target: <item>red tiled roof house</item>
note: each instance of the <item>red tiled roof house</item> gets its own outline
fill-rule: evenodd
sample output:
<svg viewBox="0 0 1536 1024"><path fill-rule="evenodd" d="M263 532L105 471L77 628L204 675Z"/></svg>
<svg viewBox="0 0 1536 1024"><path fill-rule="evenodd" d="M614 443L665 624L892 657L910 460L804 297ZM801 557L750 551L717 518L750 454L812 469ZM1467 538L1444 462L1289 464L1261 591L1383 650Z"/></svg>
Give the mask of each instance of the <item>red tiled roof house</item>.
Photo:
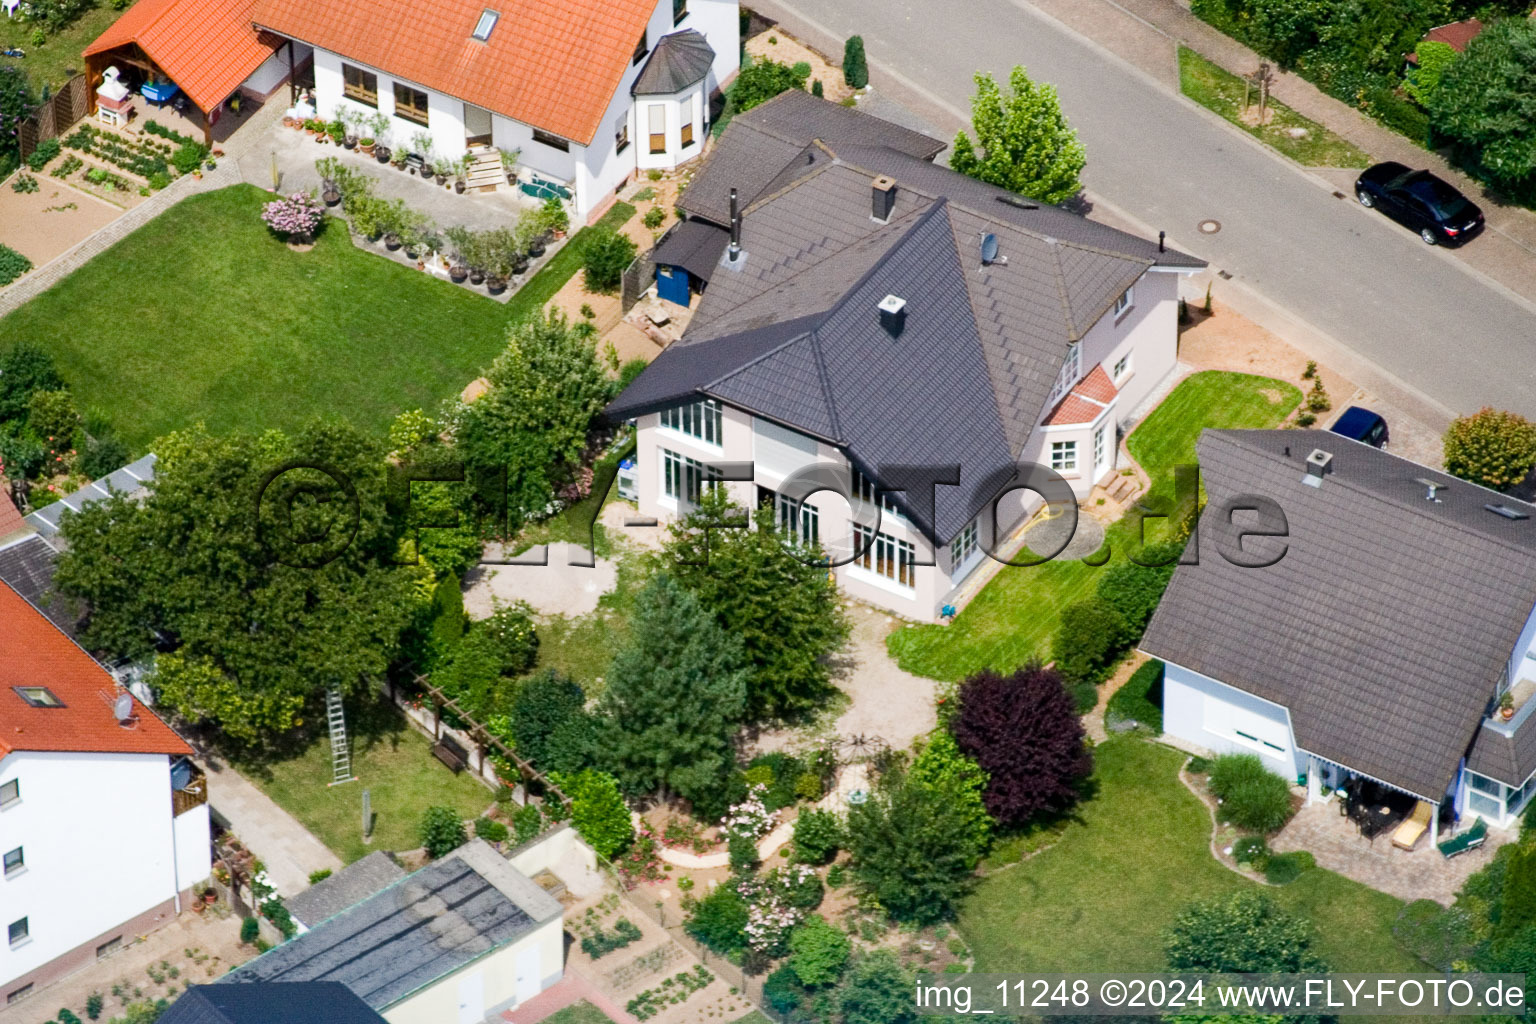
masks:
<svg viewBox="0 0 1536 1024"><path fill-rule="evenodd" d="M409 147L422 132L430 137L434 157L453 160L484 145L519 152L523 171L563 184L571 192L577 217L591 219L639 168L676 166L701 154L708 128L709 98L739 70L739 8L736 0L436 0L430 3L400 3L381 0L256 0L251 16L257 30L313 47L316 108L324 118L344 109L366 117L383 116L385 143Z"/></svg>
<svg viewBox="0 0 1536 1024"><path fill-rule="evenodd" d="M9 1004L174 918L193 886L207 878L211 867L206 781L188 759L192 751L167 725L119 686L111 675L9 586L0 584L0 854L3 858L3 897L0 901L0 991Z"/></svg>

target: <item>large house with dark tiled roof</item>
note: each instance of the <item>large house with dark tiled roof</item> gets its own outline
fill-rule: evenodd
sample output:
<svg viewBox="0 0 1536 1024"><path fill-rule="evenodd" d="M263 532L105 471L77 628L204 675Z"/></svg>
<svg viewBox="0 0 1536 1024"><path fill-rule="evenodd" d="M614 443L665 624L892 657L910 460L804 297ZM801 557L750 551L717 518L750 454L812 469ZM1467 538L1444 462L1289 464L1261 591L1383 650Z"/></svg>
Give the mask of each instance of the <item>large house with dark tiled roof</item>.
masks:
<svg viewBox="0 0 1536 1024"><path fill-rule="evenodd" d="M1498 827L1515 821L1536 792L1536 507L1332 433L1317 431L1207 431L1198 444L1198 459L1208 502L1201 516L1199 562L1179 566L1139 646L1166 664L1163 694L1164 732L1209 750L1257 754L1277 774L1307 782L1311 797L1364 779L1423 801L1428 832L1439 833L1455 819L1477 816ZM1255 497L1272 502L1280 517L1233 510L1261 508Z"/></svg>
<svg viewBox="0 0 1536 1024"><path fill-rule="evenodd" d="M0 901L0 993L9 1004L174 918L195 885L207 879L211 865L206 781L192 762L188 745L40 612L7 585L0 583L0 854L3 858L3 897Z"/></svg>
<svg viewBox="0 0 1536 1024"><path fill-rule="evenodd" d="M860 598L914 619L930 620L963 603L988 549L1038 507L1040 498L1012 488L1012 470L1020 462L1050 466L1081 500L1114 474L1122 425L1177 365L1177 281L1205 264L1185 254L955 173L931 161L943 145L915 132L803 94L787 93L735 119L678 202L689 218L653 252L661 296L697 304L688 328L609 408L609 416L638 421L638 500L642 513L667 517L685 512L728 463L752 462L752 479L725 483L739 502L778 504L785 527L833 552L840 586ZM814 466L842 472L848 499L830 492L786 494L786 481ZM899 486L900 467L954 467L953 480L931 489ZM672 292L678 272L700 280Z"/></svg>

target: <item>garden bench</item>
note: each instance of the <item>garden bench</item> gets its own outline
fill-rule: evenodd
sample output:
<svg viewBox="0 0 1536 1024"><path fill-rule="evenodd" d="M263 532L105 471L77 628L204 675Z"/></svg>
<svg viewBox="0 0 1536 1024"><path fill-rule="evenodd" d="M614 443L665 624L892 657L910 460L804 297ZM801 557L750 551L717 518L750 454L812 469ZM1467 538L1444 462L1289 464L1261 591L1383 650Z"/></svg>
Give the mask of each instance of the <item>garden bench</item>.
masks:
<svg viewBox="0 0 1536 1024"><path fill-rule="evenodd" d="M448 737L443 737L432 749L433 755L451 770L456 773L463 769L467 763L467 752L455 741Z"/></svg>
<svg viewBox="0 0 1536 1024"><path fill-rule="evenodd" d="M1438 847L1444 858L1448 860L1455 856L1481 846L1486 840L1488 830L1486 824L1482 819L1478 819L1472 827L1459 834L1439 843Z"/></svg>

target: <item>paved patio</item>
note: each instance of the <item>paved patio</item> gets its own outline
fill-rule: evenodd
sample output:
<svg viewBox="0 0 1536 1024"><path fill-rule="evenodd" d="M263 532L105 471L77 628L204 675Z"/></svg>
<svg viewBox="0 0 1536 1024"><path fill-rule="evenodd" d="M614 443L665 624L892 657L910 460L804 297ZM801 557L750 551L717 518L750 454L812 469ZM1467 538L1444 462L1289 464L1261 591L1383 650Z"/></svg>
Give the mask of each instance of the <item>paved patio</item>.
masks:
<svg viewBox="0 0 1536 1024"><path fill-rule="evenodd" d="M1282 852L1301 850L1312 852L1319 866L1409 902L1428 898L1449 906L1466 878L1489 863L1498 847L1517 838L1513 832L1491 828L1485 845L1446 861L1425 834L1411 852L1393 847L1390 833L1378 836L1373 844L1359 835L1353 822L1339 814L1337 799L1305 805L1271 841L1270 848Z"/></svg>
<svg viewBox="0 0 1536 1024"><path fill-rule="evenodd" d="M538 202L511 188L501 188L492 193L458 193L334 144L319 144L308 133L287 128L278 122L237 157L244 180L268 188L273 187L273 166L278 176L277 190L286 193L298 190L320 190L321 180L315 168L316 161L332 156L376 179L376 194L386 199L400 198L411 208L425 213L441 228L464 226L477 229L511 225L521 212L538 207Z"/></svg>

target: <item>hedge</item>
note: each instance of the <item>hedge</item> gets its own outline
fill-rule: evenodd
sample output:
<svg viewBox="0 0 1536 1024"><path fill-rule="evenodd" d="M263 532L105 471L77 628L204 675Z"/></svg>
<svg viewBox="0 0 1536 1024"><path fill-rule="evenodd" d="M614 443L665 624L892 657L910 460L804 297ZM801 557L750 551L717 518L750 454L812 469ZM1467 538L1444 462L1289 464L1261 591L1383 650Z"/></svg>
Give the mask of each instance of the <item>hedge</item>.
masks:
<svg viewBox="0 0 1536 1024"><path fill-rule="evenodd" d="M1106 723L1112 728L1118 723L1135 722L1137 728L1156 736L1162 732L1162 693L1165 665L1160 661L1152 658L1140 666L1127 682L1110 697L1106 710Z"/></svg>

